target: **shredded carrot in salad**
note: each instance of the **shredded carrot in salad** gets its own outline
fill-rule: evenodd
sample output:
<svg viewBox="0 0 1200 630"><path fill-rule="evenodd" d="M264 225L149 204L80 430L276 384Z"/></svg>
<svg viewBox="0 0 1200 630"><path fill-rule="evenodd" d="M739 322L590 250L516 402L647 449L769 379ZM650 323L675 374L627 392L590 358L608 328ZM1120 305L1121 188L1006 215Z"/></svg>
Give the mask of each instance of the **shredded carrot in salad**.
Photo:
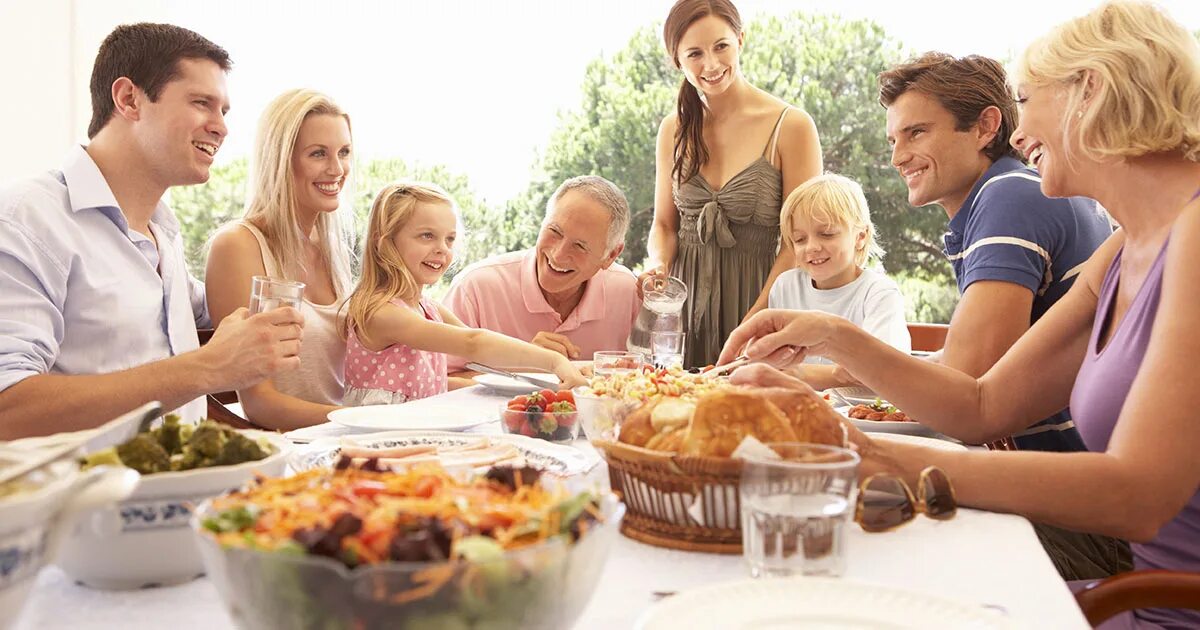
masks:
<svg viewBox="0 0 1200 630"><path fill-rule="evenodd" d="M352 468L336 470L313 469L288 478L261 479L247 489L214 500L212 513L203 524L222 546L309 553L337 558L350 566L391 561L436 561L459 557L459 543L466 538L488 537L505 550L525 547L558 535L579 536L601 517L596 499L588 493L574 495L538 484L533 469L497 469L466 482L456 479L434 464L398 472L382 472Z"/></svg>

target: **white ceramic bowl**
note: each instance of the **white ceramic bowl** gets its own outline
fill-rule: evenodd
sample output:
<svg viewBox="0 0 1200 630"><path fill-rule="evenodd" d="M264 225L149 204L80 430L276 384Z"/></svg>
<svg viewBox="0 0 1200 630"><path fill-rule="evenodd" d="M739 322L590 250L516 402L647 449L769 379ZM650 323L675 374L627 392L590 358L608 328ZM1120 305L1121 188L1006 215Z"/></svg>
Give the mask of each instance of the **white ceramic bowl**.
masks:
<svg viewBox="0 0 1200 630"><path fill-rule="evenodd" d="M90 511L81 518L64 542L56 563L72 579L95 588L120 590L186 582L203 574L203 565L189 525L193 507L207 499L240 487L257 475L278 476L283 475L290 444L281 434L256 431L242 431L254 440L264 436L277 450L265 459L244 464L144 475L134 494L120 504Z"/></svg>
<svg viewBox="0 0 1200 630"><path fill-rule="evenodd" d="M0 629L13 626L42 566L51 561L64 537L69 531L80 513L94 507L110 505L128 496L136 486L139 475L131 469L103 467L80 473L76 462L69 458L58 460L30 474L29 478L37 484L38 488L0 499Z"/></svg>

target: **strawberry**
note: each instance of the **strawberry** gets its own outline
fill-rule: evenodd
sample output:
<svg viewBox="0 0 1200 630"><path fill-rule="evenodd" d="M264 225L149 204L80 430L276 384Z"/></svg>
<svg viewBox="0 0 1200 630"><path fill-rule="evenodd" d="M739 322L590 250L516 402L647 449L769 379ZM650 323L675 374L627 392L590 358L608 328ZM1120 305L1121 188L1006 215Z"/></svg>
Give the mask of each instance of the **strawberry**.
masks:
<svg viewBox="0 0 1200 630"><path fill-rule="evenodd" d="M536 432L529 422L521 421L518 430L519 434L529 437L534 437L536 434Z"/></svg>
<svg viewBox="0 0 1200 630"><path fill-rule="evenodd" d="M546 404L552 403L557 400L555 392L551 390L547 389L542 389L535 394L539 395Z"/></svg>
<svg viewBox="0 0 1200 630"><path fill-rule="evenodd" d="M549 434L554 432L558 427L558 423L556 417L552 414L543 414L536 424L536 428L542 433Z"/></svg>
<svg viewBox="0 0 1200 630"><path fill-rule="evenodd" d="M510 432L514 432L518 431L525 418L523 413L524 409L511 409L511 410L503 414L503 421L506 427Z"/></svg>
<svg viewBox="0 0 1200 630"><path fill-rule="evenodd" d="M563 390L558 392L557 399L560 402L567 402L573 405L575 402L573 394L571 390Z"/></svg>
<svg viewBox="0 0 1200 630"><path fill-rule="evenodd" d="M526 398L528 406L536 406L540 407L544 406L547 402L540 392L536 392L529 394Z"/></svg>

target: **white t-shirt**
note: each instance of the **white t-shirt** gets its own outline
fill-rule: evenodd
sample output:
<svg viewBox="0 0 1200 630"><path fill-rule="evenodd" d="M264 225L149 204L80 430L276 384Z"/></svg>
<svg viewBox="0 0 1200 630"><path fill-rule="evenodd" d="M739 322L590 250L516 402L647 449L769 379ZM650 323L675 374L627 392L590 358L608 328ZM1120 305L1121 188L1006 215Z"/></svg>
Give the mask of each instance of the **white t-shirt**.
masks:
<svg viewBox="0 0 1200 630"><path fill-rule="evenodd" d="M907 353L911 351L911 341L905 318L905 300L894 281L882 274L865 268L857 279L841 287L825 290L814 288L809 274L799 269L791 269L779 275L770 289L768 307L773 308L820 311L843 317L889 345ZM805 363L830 363L825 358L807 357Z"/></svg>

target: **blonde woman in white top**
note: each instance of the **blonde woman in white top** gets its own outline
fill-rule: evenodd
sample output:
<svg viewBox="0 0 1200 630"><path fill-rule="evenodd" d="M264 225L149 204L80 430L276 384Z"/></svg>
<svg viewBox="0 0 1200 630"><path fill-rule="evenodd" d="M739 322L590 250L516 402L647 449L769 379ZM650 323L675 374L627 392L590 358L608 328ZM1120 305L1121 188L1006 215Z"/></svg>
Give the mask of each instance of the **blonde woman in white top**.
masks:
<svg viewBox="0 0 1200 630"><path fill-rule="evenodd" d="M351 167L351 119L328 97L315 91L298 89L285 92L269 105L260 119L250 173L250 187L243 219L227 224L213 238L207 264L206 281L208 306L214 321L248 303L253 275L301 281L306 284L301 311L306 321L298 369L238 392L247 419L261 425L285 430L324 422L327 413L340 406L344 389L343 366L345 343L338 333L337 314L350 286L350 248L339 218L340 195Z"/></svg>

